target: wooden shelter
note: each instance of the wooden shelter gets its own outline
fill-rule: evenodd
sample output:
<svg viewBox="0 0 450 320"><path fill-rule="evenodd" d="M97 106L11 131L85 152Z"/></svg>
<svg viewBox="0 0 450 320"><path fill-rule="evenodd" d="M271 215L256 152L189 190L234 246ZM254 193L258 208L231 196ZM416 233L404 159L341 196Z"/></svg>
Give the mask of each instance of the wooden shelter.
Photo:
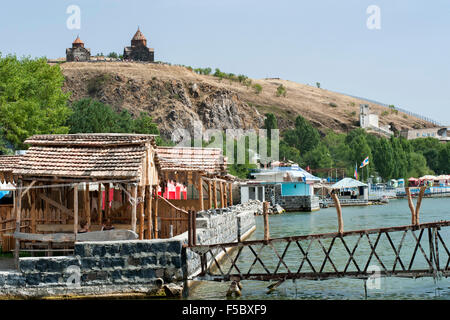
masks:
<svg viewBox="0 0 450 320"><path fill-rule="evenodd" d="M178 200L169 200L156 205L160 207L161 212L164 216L160 215L160 221L165 221L172 222L172 232L168 229L161 226L161 236L168 236L168 232L174 235L187 231L187 220L183 211L170 209L171 205L181 209L185 212L189 210L198 211L214 208L223 208L232 205L232 182L234 177L227 174L227 162L220 148L172 147L157 147L155 161L160 170L160 184L162 193L164 193L164 189L169 181L181 183L187 187L192 186L194 191L190 193L190 198L188 193L188 199Z"/></svg>
<svg viewBox="0 0 450 320"><path fill-rule="evenodd" d="M155 147L154 136L133 134L67 134L65 135L36 135L24 141L31 146L24 155L13 157L1 157L0 175L4 181L13 181L16 187L15 202L8 217L10 225L7 231L14 234L16 239L16 252L27 243L61 241L74 242L87 236L78 234L85 224L89 231L100 231L105 224L112 224L115 229L130 230L138 234L139 239L166 238L186 232L189 226L189 213L212 208L222 208L232 205L232 177L226 173L226 159L223 155L221 149L197 148ZM187 186L195 186L195 191L188 199L178 200L168 200L158 195L159 190L163 194L168 181L180 182Z"/></svg>
<svg viewBox="0 0 450 320"><path fill-rule="evenodd" d="M35 135L24 142L30 145L25 155L20 156L12 171L16 185L17 191L14 209L16 240L16 250L20 249L17 234L24 233L32 233L29 238L34 240L39 239L36 234L73 232L73 236L68 238L76 240L81 221L88 227L89 231L100 231L104 222L113 224L116 229L127 229L138 233L140 239L144 239L144 231L147 225L146 237L151 238L151 207L145 205L146 195L151 198L153 186L158 185L158 174L154 159L155 144L153 135L121 134L70 134L66 135ZM148 222L145 227L145 217Z"/></svg>

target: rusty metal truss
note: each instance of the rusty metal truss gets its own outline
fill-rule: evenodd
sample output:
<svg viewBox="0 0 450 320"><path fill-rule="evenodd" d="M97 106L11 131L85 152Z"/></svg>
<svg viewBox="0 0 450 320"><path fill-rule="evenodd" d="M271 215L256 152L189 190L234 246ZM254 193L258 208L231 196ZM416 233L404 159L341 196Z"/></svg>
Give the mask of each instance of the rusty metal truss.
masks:
<svg viewBox="0 0 450 320"><path fill-rule="evenodd" d="M292 279L320 280L345 277L349 278L366 279L373 274L373 265L376 265L380 276L390 276L414 278L425 277L446 277L450 275L450 251L441 233L449 232L450 220L430 223L384 228L351 231L340 233L329 233L268 239L206 245L191 245L189 249L200 255L201 271L193 280L213 280L217 281L244 280L282 281Z"/></svg>

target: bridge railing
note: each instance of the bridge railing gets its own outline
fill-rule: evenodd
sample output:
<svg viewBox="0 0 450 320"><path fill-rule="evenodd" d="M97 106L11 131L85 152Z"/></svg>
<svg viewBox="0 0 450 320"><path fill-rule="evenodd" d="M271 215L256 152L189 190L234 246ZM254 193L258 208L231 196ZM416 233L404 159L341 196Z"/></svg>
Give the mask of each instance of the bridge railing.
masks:
<svg viewBox="0 0 450 320"><path fill-rule="evenodd" d="M450 221L439 222L384 228L351 231L340 233L329 233L300 236L207 245L191 246L192 250L201 256L201 272L195 279L200 280L276 280L299 279L319 280L344 277L368 279L376 269L380 276L416 277L433 276L450 276L450 252L442 234L442 228L450 226ZM218 252L223 254L222 260L217 259Z"/></svg>

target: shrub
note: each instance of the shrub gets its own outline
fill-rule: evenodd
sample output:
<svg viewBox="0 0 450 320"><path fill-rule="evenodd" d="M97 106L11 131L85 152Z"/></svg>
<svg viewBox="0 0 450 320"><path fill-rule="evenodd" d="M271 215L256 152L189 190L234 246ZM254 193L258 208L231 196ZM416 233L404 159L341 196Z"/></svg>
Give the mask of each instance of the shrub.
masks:
<svg viewBox="0 0 450 320"><path fill-rule="evenodd" d="M255 91L256 94L260 94L258 93L262 92L262 86L259 84L253 84L252 87Z"/></svg>
<svg viewBox="0 0 450 320"><path fill-rule="evenodd" d="M278 86L276 94L278 97L282 96L286 97L287 90L286 89L281 83L280 86Z"/></svg>
<svg viewBox="0 0 450 320"><path fill-rule="evenodd" d="M319 82L316 82L317 89L318 88L322 87L321 86Z"/></svg>
<svg viewBox="0 0 450 320"><path fill-rule="evenodd" d="M329 105L334 108L338 107L337 106L337 104L333 102L330 102Z"/></svg>
<svg viewBox="0 0 450 320"><path fill-rule="evenodd" d="M385 116L389 115L389 112L387 111L383 111L381 114L381 116Z"/></svg>

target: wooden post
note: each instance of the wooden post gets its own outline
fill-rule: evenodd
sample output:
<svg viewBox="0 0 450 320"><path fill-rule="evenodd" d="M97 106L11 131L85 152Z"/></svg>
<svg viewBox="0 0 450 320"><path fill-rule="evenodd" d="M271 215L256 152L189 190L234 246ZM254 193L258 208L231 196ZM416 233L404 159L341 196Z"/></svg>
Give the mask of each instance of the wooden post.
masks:
<svg viewBox="0 0 450 320"><path fill-rule="evenodd" d="M418 225L419 223L419 211L421 206L422 200L424 196L426 190L426 186L422 186L420 189L420 191L416 205L415 214L415 225Z"/></svg>
<svg viewBox="0 0 450 320"><path fill-rule="evenodd" d="M221 202L221 208L225 208L225 207L224 198L225 200L224 193L224 189L223 182L220 182L220 186Z"/></svg>
<svg viewBox="0 0 450 320"><path fill-rule="evenodd" d="M407 197L408 203L411 213L411 224L414 225L416 224L416 218L415 220L416 215L415 214L415 210L414 203L413 203L411 194L410 189L409 187L406 187L405 190Z"/></svg>
<svg viewBox="0 0 450 320"><path fill-rule="evenodd" d="M84 204L86 217L87 227L90 228L91 224L91 217L90 202L89 187L89 183L86 183L85 187L84 198Z"/></svg>
<svg viewBox="0 0 450 320"><path fill-rule="evenodd" d="M195 210L191 211L192 223L192 243L195 247L196 243L196 220L197 214Z"/></svg>
<svg viewBox="0 0 450 320"><path fill-rule="evenodd" d="M335 204L336 209L338 218L338 231L341 235L344 231L344 226L342 212L341 205L338 197L336 193L334 192L333 191L331 195Z"/></svg>
<svg viewBox="0 0 450 320"><path fill-rule="evenodd" d="M264 240L266 240L266 241L270 239L269 220L269 215L268 211L269 207L269 202L263 202L263 209L264 227Z"/></svg>
<svg viewBox="0 0 450 320"><path fill-rule="evenodd" d="M202 175L198 175L198 187L199 195L200 207L200 211L204 211L203 191L203 180L201 176Z"/></svg>
<svg viewBox="0 0 450 320"><path fill-rule="evenodd" d="M223 200L224 206L222 207L228 207L228 191L227 184L226 182L222 182L223 186Z"/></svg>
<svg viewBox="0 0 450 320"><path fill-rule="evenodd" d="M16 226L15 230L16 232L20 232L21 217L21 209L22 195L21 197L22 191L22 181L19 181L17 185L18 187L15 210L16 220ZM15 266L18 271L19 269L19 256L20 242L18 238L16 238L15 241L15 249L14 254Z"/></svg>
<svg viewBox="0 0 450 320"><path fill-rule="evenodd" d="M110 200L111 202L110 195L110 184L109 182L105 184L105 218L110 218Z"/></svg>
<svg viewBox="0 0 450 320"><path fill-rule="evenodd" d="M145 204L147 220L147 239L151 239L152 237L152 186L148 186L146 187Z"/></svg>
<svg viewBox="0 0 450 320"><path fill-rule="evenodd" d="M191 210L188 210L188 246L190 247L192 246L193 236L192 229L193 231L192 222L192 214Z"/></svg>
<svg viewBox="0 0 450 320"><path fill-rule="evenodd" d="M155 200L154 217L154 233L155 239L158 239L159 234L158 233L158 219L157 221L158 215L158 210L159 206L158 201L158 188L156 185L155 190Z"/></svg>
<svg viewBox="0 0 450 320"><path fill-rule="evenodd" d="M233 204L232 186L232 182L231 181L228 185L229 187L229 206L232 206Z"/></svg>
<svg viewBox="0 0 450 320"><path fill-rule="evenodd" d="M31 203L32 201L31 208L31 231L32 233L36 233L36 203L37 199L36 192L38 190L33 190L31 193Z"/></svg>
<svg viewBox="0 0 450 320"><path fill-rule="evenodd" d="M140 186L138 186L138 191L140 199L139 204L139 224L140 222L139 229L139 239L142 240L143 240L144 236L144 199L145 195L144 193L145 185L144 187Z"/></svg>
<svg viewBox="0 0 450 320"><path fill-rule="evenodd" d="M211 180L206 181L208 182L208 196L209 204L209 208L210 210L213 206L212 191L212 187Z"/></svg>
<svg viewBox="0 0 450 320"><path fill-rule="evenodd" d="M137 188L136 184L133 184L131 193L133 198L132 201L132 207L131 224L131 228L133 232L136 232L136 228L137 220L136 222L137 216Z"/></svg>
<svg viewBox="0 0 450 320"><path fill-rule="evenodd" d="M217 193L217 183L215 179L213 182L213 187L214 191L213 194L214 204L214 208L216 209L218 208Z"/></svg>
<svg viewBox="0 0 450 320"><path fill-rule="evenodd" d="M78 230L78 185L74 185L74 223L74 229L75 241L76 241Z"/></svg>
<svg viewBox="0 0 450 320"><path fill-rule="evenodd" d="M101 227L103 220L103 216L102 205L103 201L102 185L100 182L98 185L98 194L97 203L98 219L98 223Z"/></svg>

